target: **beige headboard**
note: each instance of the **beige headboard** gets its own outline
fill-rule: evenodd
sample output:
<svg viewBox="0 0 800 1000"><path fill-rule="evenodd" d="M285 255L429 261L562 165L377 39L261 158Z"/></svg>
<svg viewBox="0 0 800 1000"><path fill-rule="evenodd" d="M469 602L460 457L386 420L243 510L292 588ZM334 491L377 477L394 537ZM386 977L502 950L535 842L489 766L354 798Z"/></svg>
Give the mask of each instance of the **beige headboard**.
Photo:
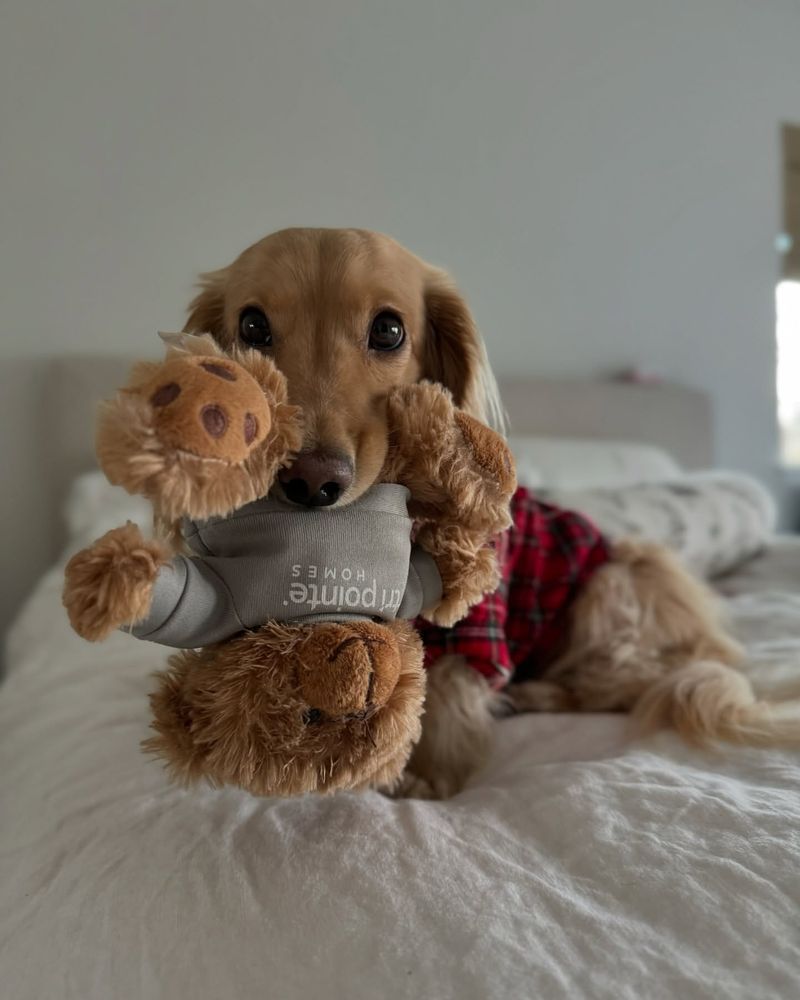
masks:
<svg viewBox="0 0 800 1000"><path fill-rule="evenodd" d="M51 432L48 443L50 476L53 490L57 496L62 496L73 478L78 474L96 467L94 452L94 428L97 402L113 395L114 391L124 383L134 361L139 359L108 356L70 356L52 360L46 379L46 405L51 415L50 422Z"/></svg>
<svg viewBox="0 0 800 1000"><path fill-rule="evenodd" d="M666 450L686 469L710 468L714 460L712 407L709 397L703 392L671 383L642 384L585 378L581 379L500 379L501 394L508 413L512 434L637 442L656 445Z"/></svg>

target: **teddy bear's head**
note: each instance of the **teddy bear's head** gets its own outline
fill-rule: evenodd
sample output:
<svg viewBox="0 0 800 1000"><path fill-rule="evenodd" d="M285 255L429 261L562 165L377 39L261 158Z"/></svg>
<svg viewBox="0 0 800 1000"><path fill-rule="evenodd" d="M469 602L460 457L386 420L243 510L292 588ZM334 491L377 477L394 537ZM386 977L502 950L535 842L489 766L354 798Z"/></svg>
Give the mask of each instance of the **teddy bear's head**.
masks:
<svg viewBox="0 0 800 1000"><path fill-rule="evenodd" d="M359 620L293 624L271 620L222 642L173 654L151 697L154 734L144 747L164 759L173 777L185 783L202 778L216 785L235 784L255 794L289 795L375 785L390 786L399 776L419 734L425 683L421 642L410 622ZM226 517L268 493L279 468L290 461L301 440L301 412L288 404L285 380L268 359L250 350L226 357L209 337L186 337L169 349L165 363L137 365L127 386L101 408L97 437L97 456L110 481L151 499L157 523L178 549L182 547L181 527L186 523Z"/></svg>
<svg viewBox="0 0 800 1000"><path fill-rule="evenodd" d="M425 683L420 639L409 621L397 621L380 626L367 622L344 625L328 624L312 628L274 623L261 630L203 650L173 654L151 698L155 734L143 746L165 760L173 777L184 784L203 779L215 785L233 784L259 795L292 795L376 786L390 788L397 780L419 735Z"/></svg>

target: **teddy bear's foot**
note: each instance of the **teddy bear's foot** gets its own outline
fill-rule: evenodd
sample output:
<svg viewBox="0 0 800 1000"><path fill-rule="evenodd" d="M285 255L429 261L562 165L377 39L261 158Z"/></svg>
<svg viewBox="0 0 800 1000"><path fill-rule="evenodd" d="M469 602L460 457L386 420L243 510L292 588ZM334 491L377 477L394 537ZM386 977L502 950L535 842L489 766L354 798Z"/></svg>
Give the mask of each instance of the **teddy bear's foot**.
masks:
<svg viewBox="0 0 800 1000"><path fill-rule="evenodd" d="M238 362L218 354L173 353L164 363L138 366L129 385L101 407L97 436L97 452L100 465L112 483L152 499L161 518L172 520L185 516L200 518L225 514L265 493L279 467L300 443L299 418L296 409L285 404L285 381L267 359L259 359L258 378Z"/></svg>
<svg viewBox="0 0 800 1000"><path fill-rule="evenodd" d="M395 636L381 624L363 621L317 625L297 647L297 678L300 690L310 706L310 711L333 719L367 718L385 704L396 686L401 667L400 650Z"/></svg>
<svg viewBox="0 0 800 1000"><path fill-rule="evenodd" d="M241 366L229 359L218 357L188 356L167 360L139 390L152 409L154 430L164 445L200 458L238 465L265 439L271 428L272 418L266 397L257 383Z"/></svg>
<svg viewBox="0 0 800 1000"><path fill-rule="evenodd" d="M482 423L463 411L457 411L454 418L474 462L486 473L487 482L500 496L511 497L516 487L516 473L510 451L498 434Z"/></svg>

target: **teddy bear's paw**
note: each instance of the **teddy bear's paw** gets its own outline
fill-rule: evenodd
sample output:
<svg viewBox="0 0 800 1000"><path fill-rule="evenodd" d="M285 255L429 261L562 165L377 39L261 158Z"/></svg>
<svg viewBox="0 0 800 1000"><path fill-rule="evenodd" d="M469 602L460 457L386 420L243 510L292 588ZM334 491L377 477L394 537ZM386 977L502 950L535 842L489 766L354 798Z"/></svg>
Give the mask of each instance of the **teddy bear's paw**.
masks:
<svg viewBox="0 0 800 1000"><path fill-rule="evenodd" d="M89 547L74 555L66 565L63 600L72 627L82 637L91 641L101 640L121 625L133 623L145 617L149 609L153 586L160 568L168 559L168 552L160 542L145 540L137 526L129 522L124 526L112 529Z"/></svg>
<svg viewBox="0 0 800 1000"><path fill-rule="evenodd" d="M330 719L366 718L386 704L396 686L401 671L401 655L397 640L392 632L382 624L363 621L317 625L297 647L297 679L299 687L311 713L318 713Z"/></svg>

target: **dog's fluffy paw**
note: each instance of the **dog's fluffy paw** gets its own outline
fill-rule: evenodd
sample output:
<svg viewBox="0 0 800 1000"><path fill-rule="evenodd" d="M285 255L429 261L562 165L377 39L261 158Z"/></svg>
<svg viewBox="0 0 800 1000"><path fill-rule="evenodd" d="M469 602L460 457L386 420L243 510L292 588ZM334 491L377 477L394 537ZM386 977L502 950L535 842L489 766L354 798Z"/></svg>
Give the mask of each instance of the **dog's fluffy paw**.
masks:
<svg viewBox="0 0 800 1000"><path fill-rule="evenodd" d="M503 696L508 709L508 714L535 712L547 712L554 713L575 711L577 706L574 698L567 689L558 684L547 681L526 681L518 684L514 684L507 688Z"/></svg>
<svg viewBox="0 0 800 1000"><path fill-rule="evenodd" d="M450 791L446 788L444 783L436 783L407 771L401 777L399 784L389 793L393 798L400 799L440 800L450 797L457 789Z"/></svg>

